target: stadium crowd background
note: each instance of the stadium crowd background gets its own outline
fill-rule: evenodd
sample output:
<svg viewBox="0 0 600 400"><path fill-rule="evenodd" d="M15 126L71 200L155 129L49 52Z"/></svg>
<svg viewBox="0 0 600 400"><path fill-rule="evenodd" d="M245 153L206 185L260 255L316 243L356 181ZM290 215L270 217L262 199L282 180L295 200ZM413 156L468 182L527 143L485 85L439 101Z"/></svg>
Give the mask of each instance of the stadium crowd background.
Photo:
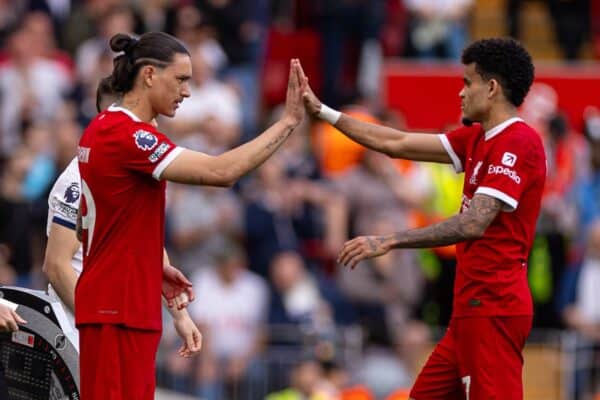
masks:
<svg viewBox="0 0 600 400"><path fill-rule="evenodd" d="M172 262L194 281L197 298L189 310L205 336L202 354L192 361L177 357L177 338L166 323L159 357L159 385L205 399L278 399L293 399L295 390L312 399L403 399L428 350L449 320L454 272L453 247L419 251L399 251L361 264L354 272L335 265L335 257L345 240L358 234L376 234L429 223L457 212L463 180L448 167L394 161L350 142L332 128L307 119L281 151L231 190L168 184L166 243ZM381 68L388 60L415 59L429 63L458 62L463 45L486 34L510 35L523 39L539 66L547 61L566 64L595 63L600 54L600 2L595 0L548 1L490 0L136 0L0 0L0 284L43 289L47 282L42 271L48 192L57 176L75 155L79 135L95 113L95 92L99 79L111 73L113 56L107 40L117 32L169 31L187 44L193 59L192 96L181 105L174 120L159 119L159 127L181 146L216 154L252 137L277 116L285 90L288 57L300 57L311 80L324 102L361 118L401 128L407 124L402 110L389 108L383 99ZM561 92L539 83L521 108L523 117L542 134L548 155L549 175L529 270L536 312L531 344L526 351L526 399L587 399L599 392L600 300L600 111L591 104L574 121L559 108ZM456 118L434 129L439 132L459 124L458 108Z"/></svg>

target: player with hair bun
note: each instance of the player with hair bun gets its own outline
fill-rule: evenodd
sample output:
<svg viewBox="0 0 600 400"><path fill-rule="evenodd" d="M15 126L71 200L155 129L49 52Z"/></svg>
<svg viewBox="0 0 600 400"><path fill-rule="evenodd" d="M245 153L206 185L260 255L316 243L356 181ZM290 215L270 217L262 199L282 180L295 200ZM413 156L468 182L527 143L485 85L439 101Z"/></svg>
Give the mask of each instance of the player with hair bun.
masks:
<svg viewBox="0 0 600 400"><path fill-rule="evenodd" d="M253 140L218 156L212 156L177 146L151 122L159 115L173 118L180 102L190 96L189 81L193 73L189 52L176 38L161 32L149 32L137 39L124 34L117 34L109 40L113 51L120 53L114 60L113 72L109 80L111 89L120 95L118 102L99 114L87 127L79 143L78 156L82 187L81 216L83 251L83 271L77 284L75 295L75 317L80 332L81 384L82 400L101 399L153 399L155 384L155 356L161 332L161 291L170 302L183 292L193 297L189 282L179 271L169 265L163 249L166 180L197 185L228 186L266 160L291 134L304 117L302 94L308 84L301 75L298 60L291 61L285 110L281 119Z"/></svg>

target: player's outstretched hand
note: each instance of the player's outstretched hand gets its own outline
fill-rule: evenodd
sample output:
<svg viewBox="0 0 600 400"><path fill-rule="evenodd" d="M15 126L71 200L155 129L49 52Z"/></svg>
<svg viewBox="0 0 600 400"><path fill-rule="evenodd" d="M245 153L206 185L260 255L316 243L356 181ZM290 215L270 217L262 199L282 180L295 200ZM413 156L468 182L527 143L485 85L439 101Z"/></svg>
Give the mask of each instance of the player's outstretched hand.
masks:
<svg viewBox="0 0 600 400"><path fill-rule="evenodd" d="M19 329L18 324L24 324L27 322L19 316L13 309L8 306L4 305L0 305L0 332L5 332L18 331Z"/></svg>
<svg viewBox="0 0 600 400"><path fill-rule="evenodd" d="M390 249L385 244L384 236L359 236L345 243L337 258L337 262L345 266L350 266L353 270L359 262L365 259L376 257L387 253Z"/></svg>
<svg viewBox="0 0 600 400"><path fill-rule="evenodd" d="M300 63L298 59L292 59L290 62L290 67L286 97L285 109L283 114L283 118L289 120L294 125L298 125L303 119L305 114L305 110L303 105L302 94L307 84L307 81L302 79L300 72Z"/></svg>
<svg viewBox="0 0 600 400"><path fill-rule="evenodd" d="M190 302L194 300L195 296L192 289L192 283L185 277L181 271L174 267L169 265L164 265L163 272L162 293L166 300L169 308L173 308L175 306L180 310L186 307Z"/></svg>
<svg viewBox="0 0 600 400"><path fill-rule="evenodd" d="M180 356L185 358L193 356L200 352L202 345L202 335L196 325L186 312L186 315L174 320L174 326L178 334L183 341L183 345L179 348L178 353Z"/></svg>
<svg viewBox="0 0 600 400"><path fill-rule="evenodd" d="M300 77L306 83L302 95L305 108L309 115L316 116L319 112L321 108L322 103L316 96L308 83L308 79L305 74L300 63L299 64Z"/></svg>

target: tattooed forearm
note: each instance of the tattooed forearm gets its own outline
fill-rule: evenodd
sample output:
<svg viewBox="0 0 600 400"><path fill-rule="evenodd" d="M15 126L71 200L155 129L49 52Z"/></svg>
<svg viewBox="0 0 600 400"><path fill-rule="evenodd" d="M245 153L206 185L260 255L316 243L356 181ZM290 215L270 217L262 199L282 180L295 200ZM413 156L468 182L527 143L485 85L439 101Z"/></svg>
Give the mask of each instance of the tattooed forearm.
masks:
<svg viewBox="0 0 600 400"><path fill-rule="evenodd" d="M417 248L443 246L481 237L489 225L494 219L502 207L501 201L486 195L475 195L471 201L469 209L462 213L452 217L439 223L422 228L414 229L403 232L396 233L386 237L389 242L391 248Z"/></svg>
<svg viewBox="0 0 600 400"><path fill-rule="evenodd" d="M272 140L268 143L267 142L266 148L269 152L275 149L284 141L290 136L294 129L295 128L289 127L291 128L286 129L283 133Z"/></svg>

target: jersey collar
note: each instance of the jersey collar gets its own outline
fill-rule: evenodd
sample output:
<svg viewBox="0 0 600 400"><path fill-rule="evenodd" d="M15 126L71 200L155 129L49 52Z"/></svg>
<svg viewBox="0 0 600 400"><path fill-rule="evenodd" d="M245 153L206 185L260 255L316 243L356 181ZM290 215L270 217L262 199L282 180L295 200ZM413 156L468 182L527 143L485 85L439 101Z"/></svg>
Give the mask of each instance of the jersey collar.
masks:
<svg viewBox="0 0 600 400"><path fill-rule="evenodd" d="M125 108L117 106L116 104L113 104L108 107L107 111L116 112L120 111L121 112L125 113L127 115L133 120L137 122L142 122L142 120L129 110Z"/></svg>
<svg viewBox="0 0 600 400"><path fill-rule="evenodd" d="M518 117L515 117L508 119L485 132L485 140L488 140L498 135L499 134L509 126L516 122L523 122L523 119Z"/></svg>

